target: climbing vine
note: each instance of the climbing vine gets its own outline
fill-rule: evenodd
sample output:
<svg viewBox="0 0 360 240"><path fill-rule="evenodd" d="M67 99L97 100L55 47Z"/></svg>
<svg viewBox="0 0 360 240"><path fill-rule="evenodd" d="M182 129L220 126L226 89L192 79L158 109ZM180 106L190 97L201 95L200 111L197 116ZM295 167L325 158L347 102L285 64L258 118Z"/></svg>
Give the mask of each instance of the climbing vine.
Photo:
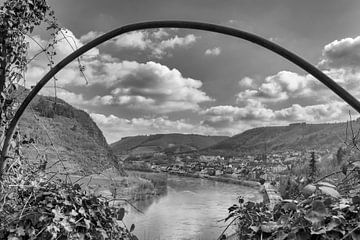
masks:
<svg viewBox="0 0 360 240"><path fill-rule="evenodd" d="M9 239L13 240L28 239L127 239L134 240L138 239L132 233L136 227L132 224L128 229L123 220L126 211L122 208L116 208L109 200L85 191L77 183L72 183L70 179L61 180L55 174L51 176L45 173L46 163L27 159L22 155L21 150L25 145L32 145L36 148L34 139L29 139L18 130L16 130L8 143L5 139L9 125L20 102L18 84L26 80L25 73L29 63L36 60L38 56L44 54L49 62L47 66L51 69L54 65L55 45L64 38L68 42L66 34L56 19L54 12L45 0L6 0L0 8L0 146L7 149L5 156L1 155L0 164L0 239ZM50 38L46 46L42 46L31 34L38 27L45 27ZM40 51L29 58L27 54L29 49L29 41L33 41L39 46ZM84 68L78 58L79 71L83 73Z"/></svg>

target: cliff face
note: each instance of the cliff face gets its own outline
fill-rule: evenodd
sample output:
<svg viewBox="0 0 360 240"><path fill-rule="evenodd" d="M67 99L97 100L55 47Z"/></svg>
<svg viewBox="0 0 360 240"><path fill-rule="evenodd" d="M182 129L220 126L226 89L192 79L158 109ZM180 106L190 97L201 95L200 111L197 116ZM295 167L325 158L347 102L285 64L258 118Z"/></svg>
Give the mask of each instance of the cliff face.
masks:
<svg viewBox="0 0 360 240"><path fill-rule="evenodd" d="M32 161L39 161L46 158L48 162L47 167L55 164L49 171L71 172L77 174L85 174L98 173L110 167L115 167L122 174L124 173L117 161L106 141L101 131L95 123L86 112L75 108L60 99L56 99L52 97L37 96L30 104L19 123L19 128L22 135L29 139L31 138L35 140L35 144L28 144L23 149L25 157Z"/></svg>

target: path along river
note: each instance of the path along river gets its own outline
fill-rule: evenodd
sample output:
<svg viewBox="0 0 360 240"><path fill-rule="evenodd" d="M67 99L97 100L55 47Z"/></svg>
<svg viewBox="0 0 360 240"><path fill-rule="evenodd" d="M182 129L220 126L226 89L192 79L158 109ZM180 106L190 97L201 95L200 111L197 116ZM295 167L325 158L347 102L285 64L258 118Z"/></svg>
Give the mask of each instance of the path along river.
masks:
<svg viewBox="0 0 360 240"><path fill-rule="evenodd" d="M197 178L191 178L168 175L168 189L167 194L154 199L136 202L135 205L145 213L143 214L128 206L127 208L128 212L125 216L125 222L129 227L133 222L135 225L135 235L141 240L191 240L216 240L227 224L223 221L218 222L227 216L227 208L236 203L239 196L243 196L246 200L261 201L262 197L258 190L251 188L233 184L218 182Z"/></svg>

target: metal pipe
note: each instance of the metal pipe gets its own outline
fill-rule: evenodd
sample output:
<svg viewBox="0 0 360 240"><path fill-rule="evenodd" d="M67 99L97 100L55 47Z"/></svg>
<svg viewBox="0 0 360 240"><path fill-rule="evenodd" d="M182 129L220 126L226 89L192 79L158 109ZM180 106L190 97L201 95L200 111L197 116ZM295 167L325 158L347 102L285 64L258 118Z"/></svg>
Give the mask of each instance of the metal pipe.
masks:
<svg viewBox="0 0 360 240"><path fill-rule="evenodd" d="M20 118L31 101L47 82L57 73L68 64L86 52L102 43L122 34L133 31L156 28L181 28L202 30L219 33L232 36L243 39L261 46L276 53L297 65L309 73L321 82L351 106L358 112L360 113L360 102L343 88L317 68L297 55L274 43L264 38L247 32L232 28L208 23L185 21L154 21L150 22L144 22L127 25L113 30L98 37L75 51L66 57L49 71L38 83L31 91L19 107L6 132L6 136L0 158L0 179L1 177L9 145L9 141Z"/></svg>

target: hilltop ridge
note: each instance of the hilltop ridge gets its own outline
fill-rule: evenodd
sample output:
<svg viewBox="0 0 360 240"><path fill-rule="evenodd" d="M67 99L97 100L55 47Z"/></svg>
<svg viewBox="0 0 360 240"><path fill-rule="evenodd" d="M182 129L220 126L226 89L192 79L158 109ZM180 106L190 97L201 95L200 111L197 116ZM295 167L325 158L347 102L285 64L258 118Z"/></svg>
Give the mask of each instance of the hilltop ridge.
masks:
<svg viewBox="0 0 360 240"><path fill-rule="evenodd" d="M172 133L168 134L162 134L146 135L130 137L125 137L118 141L110 145L116 155L127 154L142 154L160 152L165 152L178 153L182 152L198 150L206 148L220 142L229 137L223 136L208 136L193 134L189 134Z"/></svg>
<svg viewBox="0 0 360 240"><path fill-rule="evenodd" d="M221 152L234 153L261 153L265 151L282 151L291 149L292 150L317 149L334 149L344 144L346 137L347 122L342 122L340 123L307 124L303 123L291 124L287 126L273 126L254 128L243 132L227 139L206 149L205 151L223 153ZM358 123L354 121L354 128Z"/></svg>

